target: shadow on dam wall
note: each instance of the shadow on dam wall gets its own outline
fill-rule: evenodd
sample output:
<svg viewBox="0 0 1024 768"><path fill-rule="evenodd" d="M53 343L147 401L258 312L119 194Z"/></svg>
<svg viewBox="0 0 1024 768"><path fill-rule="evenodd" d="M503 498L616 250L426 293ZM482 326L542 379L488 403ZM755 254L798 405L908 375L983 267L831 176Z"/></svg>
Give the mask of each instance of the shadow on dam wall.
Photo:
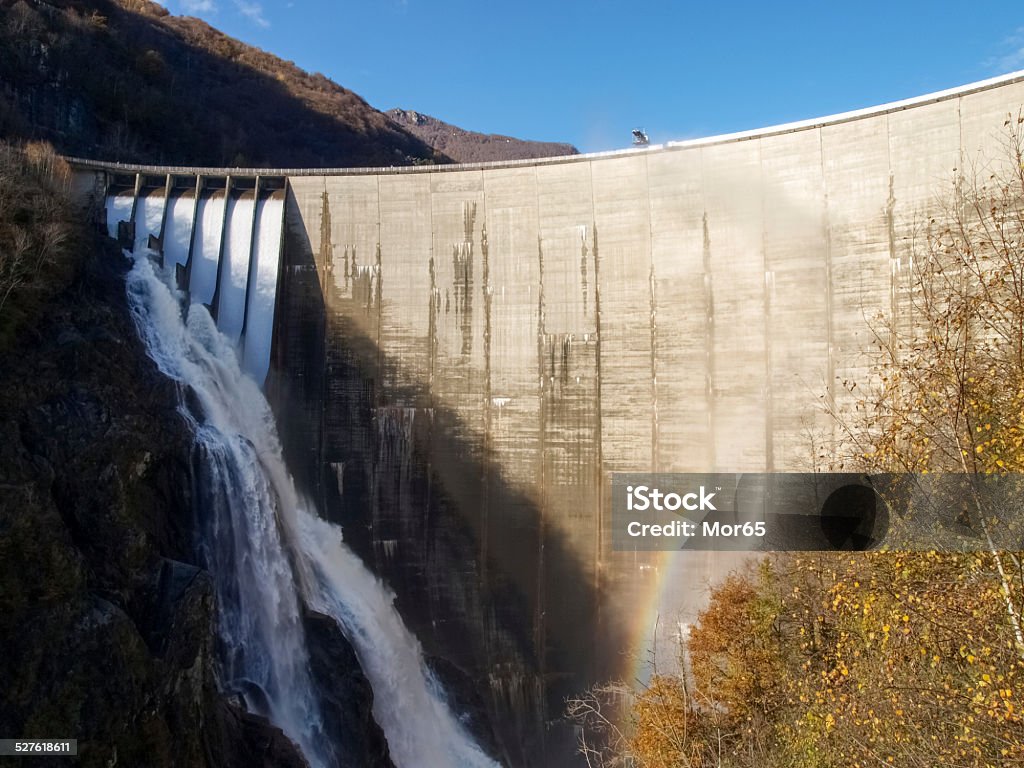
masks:
<svg viewBox="0 0 1024 768"><path fill-rule="evenodd" d="M451 409L439 405L428 381L418 381L381 350L381 290L379 270L345 262L347 290L337 291L325 253L315 254L305 228L290 225L286 230L271 374L266 387L276 412L286 457L299 485L316 500L326 516L344 527L346 541L396 593L396 606L422 644L432 668L489 750L510 766L574 764L575 734L563 717L566 698L620 671L626 631L603 606L594 570L544 518L551 513L551 498L532 498L509 483L482 436ZM539 418L583 424L593 434L594 413L570 403L562 408L540 396ZM578 508L600 505L597 457L583 457L594 466L585 486L576 488ZM538 365L555 367L554 355L569 351L538 348ZM559 492L544 483L544 460L535 455L541 496ZM424 300L423 312L441 312L437 292Z"/></svg>

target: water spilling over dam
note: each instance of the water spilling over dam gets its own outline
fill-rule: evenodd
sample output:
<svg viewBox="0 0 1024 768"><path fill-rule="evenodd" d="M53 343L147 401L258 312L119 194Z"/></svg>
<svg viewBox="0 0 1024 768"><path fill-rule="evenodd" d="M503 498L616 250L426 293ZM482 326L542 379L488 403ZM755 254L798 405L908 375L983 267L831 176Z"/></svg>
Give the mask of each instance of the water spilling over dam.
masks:
<svg viewBox="0 0 1024 768"><path fill-rule="evenodd" d="M823 401L840 414L853 405L841 382L870 379L870 319L908 320L908 272L915 241L937 196L959 176L987 173L985 163L999 162L1001 127L1024 106L1024 75L1019 74L899 104L774 129L602 155L475 166L394 169L253 171L116 167L79 163L78 189L103 196L110 233L139 246L153 238L165 265L177 265L193 302L206 304L271 402L288 468L328 521L344 527L346 543L395 591L397 610L421 643L431 671L447 690L456 710L486 713L503 763L563 765L572 749L572 732L560 722L564 698L596 680L628 673L646 646L658 608L692 619L706 578L725 566L721 554L614 553L609 542L611 472L764 472L812 470L816 446L837 438Z"/></svg>
<svg viewBox="0 0 1024 768"><path fill-rule="evenodd" d="M151 195L145 201L135 234L134 266L126 278L130 308L150 355L165 375L180 383L184 396L180 408L195 434L194 457L197 551L216 584L223 686L243 699L249 711L266 717L298 745L312 768L325 768L343 763L333 739L345 740L326 719L320 704L323 693L312 678L302 615L304 606L335 620L351 640L374 690L374 716L385 732L392 761L398 766L444 765L482 768L495 765L467 734L430 670L425 666L420 647L392 606L392 596L342 541L342 530L319 518L297 491L285 466L270 407L255 382L237 363L238 337L220 330L203 304L186 302L187 294L175 291L173 271L156 272L143 243L159 231L161 199ZM228 232L239 227L236 216L252 221L252 199L247 207L228 205ZM233 243L238 271L247 272L250 253L242 239ZM117 214L120 201L110 197L107 210ZM244 306L244 290L235 305Z"/></svg>

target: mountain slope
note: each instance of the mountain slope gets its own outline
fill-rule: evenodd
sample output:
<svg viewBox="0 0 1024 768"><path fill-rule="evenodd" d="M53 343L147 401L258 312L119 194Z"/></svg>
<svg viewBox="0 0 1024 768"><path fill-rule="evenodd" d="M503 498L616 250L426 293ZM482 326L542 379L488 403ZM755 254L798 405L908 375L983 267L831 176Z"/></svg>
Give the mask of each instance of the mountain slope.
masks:
<svg viewBox="0 0 1024 768"><path fill-rule="evenodd" d="M506 136L468 131L415 111L395 108L384 113L402 127L456 162L480 162L571 155L578 154L578 150L571 144L522 140Z"/></svg>
<svg viewBox="0 0 1024 768"><path fill-rule="evenodd" d="M145 0L0 0L0 139L49 139L62 153L103 159L189 165L239 166L243 165L306 166L381 166L448 161L421 140L406 132L354 93L317 74L308 74L292 64L227 36L195 18L170 16L163 7Z"/></svg>

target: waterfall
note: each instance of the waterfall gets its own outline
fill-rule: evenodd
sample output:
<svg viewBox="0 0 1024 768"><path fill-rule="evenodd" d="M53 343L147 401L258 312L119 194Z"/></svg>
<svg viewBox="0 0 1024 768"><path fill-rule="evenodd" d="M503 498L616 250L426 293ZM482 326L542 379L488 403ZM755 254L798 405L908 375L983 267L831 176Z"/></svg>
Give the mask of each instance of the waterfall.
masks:
<svg viewBox="0 0 1024 768"><path fill-rule="evenodd" d="M333 766L337 760L326 738L301 619L302 604L334 618L353 645L374 693L373 715L385 733L393 762L400 768L496 765L472 739L446 702L444 692L425 664L419 643L404 625L393 604L394 596L343 542L342 529L319 518L311 504L299 496L284 462L272 412L258 384L239 364L234 341L221 333L203 304L184 305L184 295L173 287L172 266L161 272L144 252L136 252L126 281L131 313L149 354L164 374L179 382L185 394L180 409L193 426L200 555L216 585L223 685L241 697L249 709L266 716L297 744L312 767ZM273 290L262 277L258 262L252 279L258 292L249 301L249 312L273 311ZM264 316L257 337L269 353L269 324ZM280 217L280 200L269 199L264 214ZM276 252L261 267L276 272ZM257 235L264 234L260 204L257 213Z"/></svg>
<svg viewBox="0 0 1024 768"><path fill-rule="evenodd" d="M190 290L194 301L209 305L215 293L223 225L225 202L225 192L221 190L209 196L205 195L200 198L195 224L194 243L192 253L192 271L190 285Z"/></svg>
<svg viewBox="0 0 1024 768"><path fill-rule="evenodd" d="M248 288L245 330L243 345L243 363L246 370L259 384L265 380L269 367L280 253L283 206L283 199L277 195L259 201L257 207L250 283Z"/></svg>
<svg viewBox="0 0 1024 768"><path fill-rule="evenodd" d="M165 265L179 264L184 267L187 263L193 225L193 213L195 202L194 194L178 194L172 197L166 223L166 227L163 238L164 260Z"/></svg>
<svg viewBox="0 0 1024 768"><path fill-rule="evenodd" d="M119 194L117 195L111 195L106 198L106 219L108 235L113 239L117 239L118 235L118 222L130 219L134 202L134 197L129 194Z"/></svg>
<svg viewBox="0 0 1024 768"><path fill-rule="evenodd" d="M150 234L159 235L161 228L161 223L164 211L165 199L162 191L155 191L148 194L140 194L137 199L135 216L136 224L134 247L136 251L141 251L147 247Z"/></svg>
<svg viewBox="0 0 1024 768"><path fill-rule="evenodd" d="M399 768L409 766L496 766L470 738L448 707L443 690L425 665L419 643L404 624L393 604L394 596L342 541L341 529L300 508L297 517L298 546L302 554L300 565L310 577L309 606L336 619L355 646L362 666L374 692L373 716L385 732L392 758Z"/></svg>
<svg viewBox="0 0 1024 768"><path fill-rule="evenodd" d="M224 251L217 316L217 328L235 343L240 339L244 323L250 249L252 240L254 209L254 202L251 193L240 197L232 196L228 204L226 231L224 235Z"/></svg>
<svg viewBox="0 0 1024 768"><path fill-rule="evenodd" d="M218 621L224 686L241 695L249 709L266 716L298 744L312 765L332 766L331 755L325 748L320 712L309 671L298 596L279 519L283 506L295 496L283 469L270 410L257 385L239 370L231 344L217 329L206 308L196 303L184 309L174 291L159 277L147 256L138 256L126 280L131 311L149 353L164 374L179 382L189 394L181 410L194 426L199 555L214 579L218 601Z"/></svg>

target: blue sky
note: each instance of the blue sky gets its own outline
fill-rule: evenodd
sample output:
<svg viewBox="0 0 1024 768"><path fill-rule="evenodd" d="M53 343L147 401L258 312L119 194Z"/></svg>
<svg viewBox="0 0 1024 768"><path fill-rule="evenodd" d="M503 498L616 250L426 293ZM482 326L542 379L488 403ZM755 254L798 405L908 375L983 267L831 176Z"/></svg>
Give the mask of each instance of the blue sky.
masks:
<svg viewBox="0 0 1024 768"><path fill-rule="evenodd" d="M401 107L430 114L465 128L532 139L569 141L585 152L628 146L632 126L644 126L653 142L712 135L856 109L959 85L1024 67L1024 3L977 1L961 4L891 0L887 2L721 2L713 3L550 0L507 2L452 0L165 0L171 13L199 16L229 34L324 75L353 90L378 109Z"/></svg>

